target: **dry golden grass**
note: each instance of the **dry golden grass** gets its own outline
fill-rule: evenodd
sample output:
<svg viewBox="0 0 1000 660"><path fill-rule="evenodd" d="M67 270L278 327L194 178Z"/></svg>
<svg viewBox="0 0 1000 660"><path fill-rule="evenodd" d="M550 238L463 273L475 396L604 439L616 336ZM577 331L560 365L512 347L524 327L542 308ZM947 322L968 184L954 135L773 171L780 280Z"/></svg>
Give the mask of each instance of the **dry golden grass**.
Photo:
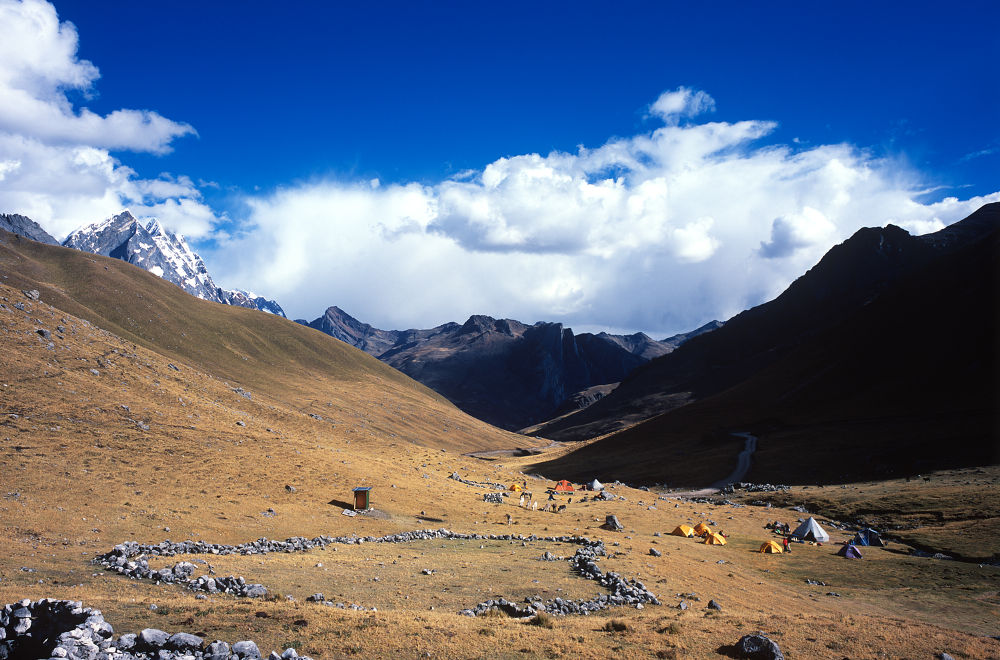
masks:
<svg viewBox="0 0 1000 660"><path fill-rule="evenodd" d="M795 518L788 510L716 506L656 498L656 494L619 486L611 488L627 500L581 503L577 495L561 515L481 502L482 490L447 478L454 471L477 481L522 481L539 496L549 482L520 474L527 460L501 456L488 461L463 456L458 452L538 444L481 424L406 380L386 377L367 357L316 366L316 372L287 386L282 375L256 376L252 384L238 379L224 355L212 358L219 374L187 354L186 358L93 327L43 298L26 312L11 309L14 301L29 303L18 289L0 286L0 394L0 603L26 598L73 598L101 609L119 633L154 627L230 640L253 638L266 650L293 646L315 658L415 656L449 657L711 657L746 633L764 629L790 657L925 657L944 649L957 658L1000 657L1000 643L983 636L996 633L998 568L910 558L887 551L872 551L862 563L833 557L834 546L796 548L791 556L757 555L769 517ZM455 611L500 594L509 598L532 594L590 597L600 587L569 575L567 563L534 561L545 550L569 556L574 548L559 545L443 542L339 547L297 555L209 558L219 575L237 573L297 599L240 600L220 594L201 601L178 587L131 581L96 570L89 560L123 540L197 539L237 544L263 536L372 535L440 526L463 532L557 535L577 533L606 540L610 554L600 566L643 581L664 603L641 610L615 609L594 617L552 617L551 627L500 617L469 619ZM730 537L724 548L666 535L678 523L711 520ZM372 485L376 515L348 517L340 513L354 485ZM380 609L377 613L353 612L302 602L312 592ZM610 512L624 522L625 533L604 532L599 526ZM681 593L699 596L687 612L674 609ZM53 332L54 351L33 331L43 326ZM710 597L723 604L721 613L706 612ZM604 630L611 620L624 621L626 630ZM828 582L828 588L808 586L805 577ZM235 393L236 386L252 391L252 400ZM354 369L349 383L338 371Z"/></svg>

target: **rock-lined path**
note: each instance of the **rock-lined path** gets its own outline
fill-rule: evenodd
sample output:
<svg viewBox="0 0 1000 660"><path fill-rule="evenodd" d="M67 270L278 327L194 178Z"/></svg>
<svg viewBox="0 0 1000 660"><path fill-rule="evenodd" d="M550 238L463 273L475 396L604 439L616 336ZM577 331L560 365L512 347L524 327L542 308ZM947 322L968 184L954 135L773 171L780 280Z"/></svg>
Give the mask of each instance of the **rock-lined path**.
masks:
<svg viewBox="0 0 1000 660"><path fill-rule="evenodd" d="M128 542L117 545L109 552L98 556L94 561L108 570L128 577L180 585L193 590L247 597L266 596L267 590L263 585L247 583L242 577L219 577L204 575L194 578L195 564L183 561L170 568L152 570L145 556L169 557L194 554L225 555L257 555L275 552L303 552L336 544L357 545L368 543L401 543L426 540L463 540L565 543L581 546L569 560L572 571L586 579L596 581L611 592L589 600L543 599L539 596L527 597L522 605L503 599L489 600L459 613L474 616L499 609L514 617L532 616L540 611L558 615L579 614L585 615L608 607L629 605L640 608L645 604L660 604L656 596L637 580L624 578L614 572L601 572L596 559L607 554L603 542L579 536L546 536L511 534L463 534L444 529L406 532L377 537L344 536L340 537L319 536L314 538L294 537L281 541L262 539L239 545L210 544L202 541L164 542L153 545ZM351 609L369 609L353 605Z"/></svg>

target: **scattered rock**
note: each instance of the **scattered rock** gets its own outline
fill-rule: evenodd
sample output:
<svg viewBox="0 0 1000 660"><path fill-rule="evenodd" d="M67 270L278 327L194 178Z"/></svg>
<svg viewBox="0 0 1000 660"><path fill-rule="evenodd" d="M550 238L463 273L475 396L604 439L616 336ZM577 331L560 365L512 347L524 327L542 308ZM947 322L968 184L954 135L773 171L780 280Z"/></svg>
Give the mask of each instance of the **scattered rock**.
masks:
<svg viewBox="0 0 1000 660"><path fill-rule="evenodd" d="M736 650L740 658L745 658L749 660L784 660L784 656L776 643L761 633L743 636L736 645Z"/></svg>
<svg viewBox="0 0 1000 660"><path fill-rule="evenodd" d="M658 550L654 548L650 548L648 553L652 556L657 557L661 557L662 553Z"/></svg>
<svg viewBox="0 0 1000 660"><path fill-rule="evenodd" d="M708 602L707 608L712 610L721 611L722 609L721 605L713 599Z"/></svg>
<svg viewBox="0 0 1000 660"><path fill-rule="evenodd" d="M610 514L606 516L606 520L602 527L603 528L612 531L616 531L620 532L625 530L615 515Z"/></svg>
<svg viewBox="0 0 1000 660"><path fill-rule="evenodd" d="M22 290L23 295L29 299L36 301L40 299L40 294L38 290Z"/></svg>

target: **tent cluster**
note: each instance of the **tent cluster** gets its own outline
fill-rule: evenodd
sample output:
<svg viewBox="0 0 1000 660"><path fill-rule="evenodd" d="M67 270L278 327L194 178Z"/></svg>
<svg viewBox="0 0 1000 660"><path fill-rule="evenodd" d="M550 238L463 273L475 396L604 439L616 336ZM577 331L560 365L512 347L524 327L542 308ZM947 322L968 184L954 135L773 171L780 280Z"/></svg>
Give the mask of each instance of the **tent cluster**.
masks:
<svg viewBox="0 0 1000 660"><path fill-rule="evenodd" d="M836 554L842 557L850 559L863 559L859 546L872 546L885 547L885 543L877 531L870 528L865 528L857 532L853 539L844 544ZM796 528L788 537L802 541L812 541L818 544L831 541L829 535L818 523L813 517L809 517ZM770 540L760 546L759 553L781 554L784 550L782 544L774 540Z"/></svg>
<svg viewBox="0 0 1000 660"><path fill-rule="evenodd" d="M700 537L703 539L702 543L714 545L726 545L727 542L725 536L717 532L713 532L709 526L702 522L694 527L684 524L678 525L671 533L671 535L689 538Z"/></svg>

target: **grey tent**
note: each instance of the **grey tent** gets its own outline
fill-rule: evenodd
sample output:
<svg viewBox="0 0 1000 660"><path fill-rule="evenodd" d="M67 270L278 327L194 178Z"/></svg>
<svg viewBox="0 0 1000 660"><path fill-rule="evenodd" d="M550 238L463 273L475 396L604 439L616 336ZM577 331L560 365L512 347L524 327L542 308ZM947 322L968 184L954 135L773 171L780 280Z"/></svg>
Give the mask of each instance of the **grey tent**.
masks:
<svg viewBox="0 0 1000 660"><path fill-rule="evenodd" d="M829 536L816 521L813 517L809 517L792 532L791 536L798 539L815 541L816 542L829 542Z"/></svg>
<svg viewBox="0 0 1000 660"><path fill-rule="evenodd" d="M885 543L881 538L880 534L875 530L870 528L866 528L858 531L852 541L852 544L866 546L885 547Z"/></svg>
<svg viewBox="0 0 1000 660"><path fill-rule="evenodd" d="M596 478L588 484L589 490L596 491L602 490L604 487Z"/></svg>

